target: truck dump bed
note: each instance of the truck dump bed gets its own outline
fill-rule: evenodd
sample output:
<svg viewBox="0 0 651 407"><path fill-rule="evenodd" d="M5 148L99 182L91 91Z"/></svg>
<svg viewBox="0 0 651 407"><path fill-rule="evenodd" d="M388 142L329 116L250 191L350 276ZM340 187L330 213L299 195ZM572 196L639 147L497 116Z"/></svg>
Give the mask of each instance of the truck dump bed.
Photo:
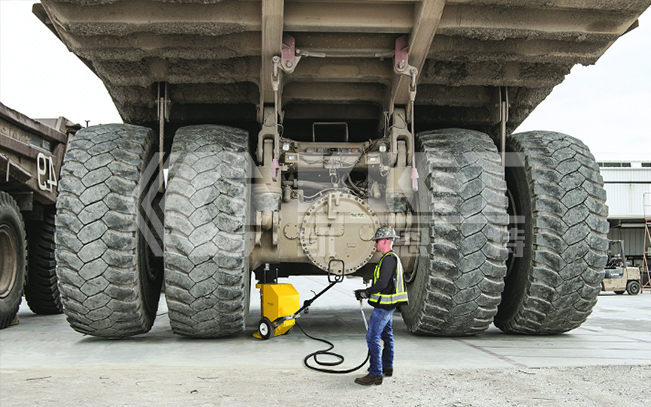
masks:
<svg viewBox="0 0 651 407"><path fill-rule="evenodd" d="M261 121L260 106L274 104L272 57L286 50L292 74L280 72L280 100L286 121L377 121L395 105L407 105L410 77L396 73L402 68L393 55L408 56L403 67L418 68L415 120L418 130L451 127L481 130L490 134L496 134L495 104L501 87L507 87L510 105L508 131L513 131L565 76L575 64L593 64L621 36L636 26L639 15L651 4L651 0L498 0L290 1L179 0L171 1L131 0L44 0L34 6L34 12L78 56L102 79L125 122L149 126L157 122L157 82L168 83L172 125L199 123L228 123L247 127Z"/></svg>
<svg viewBox="0 0 651 407"><path fill-rule="evenodd" d="M0 190L10 193L18 200L22 210L32 210L32 199L46 205L50 205L55 203L57 195L57 182L62 159L65 152L69 136L81 127L77 124L73 124L63 117L55 119L36 121L0 103Z"/></svg>

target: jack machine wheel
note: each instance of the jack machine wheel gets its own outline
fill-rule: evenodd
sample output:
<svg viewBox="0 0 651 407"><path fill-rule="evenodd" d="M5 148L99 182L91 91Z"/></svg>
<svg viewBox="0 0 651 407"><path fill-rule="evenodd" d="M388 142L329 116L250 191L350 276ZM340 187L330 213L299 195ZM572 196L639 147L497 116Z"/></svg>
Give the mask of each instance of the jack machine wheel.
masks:
<svg viewBox="0 0 651 407"><path fill-rule="evenodd" d="M151 213L143 208L155 208L151 193L159 190L148 175L158 175L157 160L153 160L153 132L146 128L123 124L112 124L86 128L76 133L68 147L62 168L57 203L55 242L56 246L57 275L65 314L71 327L82 333L102 337L124 337L148 332L152 327L158 306L163 273L155 267L155 261L150 244L156 244L151 236Z"/></svg>
<svg viewBox="0 0 651 407"><path fill-rule="evenodd" d="M11 324L17 313L21 300L24 288L27 259L27 245L24 221L17 204L9 194L0 191L0 329L5 328Z"/></svg>
<svg viewBox="0 0 651 407"><path fill-rule="evenodd" d="M170 158L169 178L165 201L165 290L171 327L175 333L192 337L220 337L243 332L249 307L250 285L248 227L249 223L250 173L250 159L248 151L248 132L223 126L204 125L179 128L175 135Z"/></svg>
<svg viewBox="0 0 651 407"><path fill-rule="evenodd" d="M442 336L460 336L477 334L487 329L496 314L506 270L508 231L506 189L500 157L494 144L486 134L470 130L449 129L426 132L418 135L419 154L416 161L420 175L418 211L423 231L417 270L408 277L409 303L400 309L408 329L415 333Z"/></svg>
<svg viewBox="0 0 651 407"><path fill-rule="evenodd" d="M259 325L259 332L263 340L264 339L268 339L274 336L274 328L272 323L268 318L264 317L260 320Z"/></svg>
<svg viewBox="0 0 651 407"><path fill-rule="evenodd" d="M564 134L548 132L527 132L508 136L506 145L509 158L506 168L506 177L509 193L511 224L511 252L507 263L508 269L502 301L495 319L496 326L505 332L528 334L557 334L577 328L586 320L597 300L607 258L608 241L606 237L608 231L606 195L598 167L588 148L580 141Z"/></svg>

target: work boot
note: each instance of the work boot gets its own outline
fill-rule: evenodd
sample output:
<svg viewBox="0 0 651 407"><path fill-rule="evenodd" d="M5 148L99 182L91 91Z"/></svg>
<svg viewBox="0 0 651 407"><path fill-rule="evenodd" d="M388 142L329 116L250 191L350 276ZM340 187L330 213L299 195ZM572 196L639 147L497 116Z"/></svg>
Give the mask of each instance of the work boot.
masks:
<svg viewBox="0 0 651 407"><path fill-rule="evenodd" d="M393 368L388 368L383 370L383 376L386 377L391 377L393 374ZM368 368L369 373L370 372L370 368Z"/></svg>
<svg viewBox="0 0 651 407"><path fill-rule="evenodd" d="M357 378L355 379L355 383L362 385L371 385L373 384L378 385L382 384L382 376L377 377L371 376L370 374L363 377Z"/></svg>

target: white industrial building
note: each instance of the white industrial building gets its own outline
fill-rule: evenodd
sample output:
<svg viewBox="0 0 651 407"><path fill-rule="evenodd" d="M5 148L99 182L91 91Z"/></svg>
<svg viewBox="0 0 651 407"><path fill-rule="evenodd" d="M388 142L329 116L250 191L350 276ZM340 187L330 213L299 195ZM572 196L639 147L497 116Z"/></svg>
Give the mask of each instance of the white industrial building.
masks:
<svg viewBox="0 0 651 407"><path fill-rule="evenodd" d="M600 171L604 181L604 186L607 193L607 204L609 208L608 220L610 224L610 231L607 237L612 240L622 240L625 244L625 253L630 263L641 268L643 264L643 253L645 249L645 219L651 218L651 162L599 162ZM645 250L651 250L648 246Z"/></svg>

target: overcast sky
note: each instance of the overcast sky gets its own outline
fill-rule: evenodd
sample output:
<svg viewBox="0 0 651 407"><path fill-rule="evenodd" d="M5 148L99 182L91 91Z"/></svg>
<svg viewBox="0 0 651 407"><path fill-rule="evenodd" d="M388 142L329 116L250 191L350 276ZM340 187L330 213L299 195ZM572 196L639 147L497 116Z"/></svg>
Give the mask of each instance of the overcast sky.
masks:
<svg viewBox="0 0 651 407"><path fill-rule="evenodd" d="M530 116L517 131L539 129L559 131L575 136L586 143L598 160L651 160L651 9L640 18L640 27L620 38L593 67L576 66L572 72ZM33 118L46 118L62 116L80 124L89 119L91 124L122 122L101 81L79 60L31 13L32 0L0 0L0 102Z"/></svg>

